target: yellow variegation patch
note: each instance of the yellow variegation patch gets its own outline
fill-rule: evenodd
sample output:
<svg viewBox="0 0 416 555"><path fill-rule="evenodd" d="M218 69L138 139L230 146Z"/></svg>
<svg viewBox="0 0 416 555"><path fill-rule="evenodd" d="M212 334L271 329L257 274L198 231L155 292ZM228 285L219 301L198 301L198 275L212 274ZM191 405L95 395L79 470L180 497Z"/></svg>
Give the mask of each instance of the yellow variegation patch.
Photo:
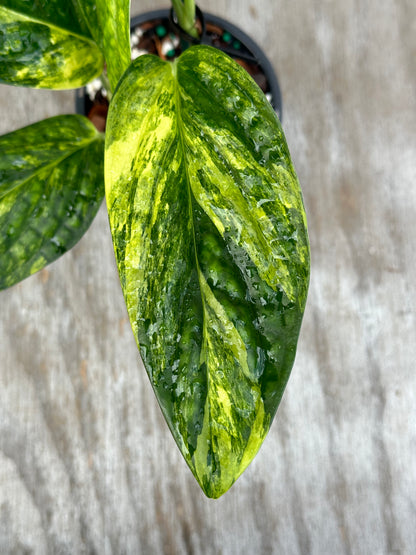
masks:
<svg viewBox="0 0 416 555"><path fill-rule="evenodd" d="M67 13L58 18L55 13L32 13L30 5L19 0L13 2L2 0L0 4L0 83L11 84L36 88L65 89L81 87L102 73L104 60L97 46L89 36L83 35L76 21L72 21ZM53 16L57 17L57 22Z"/></svg>

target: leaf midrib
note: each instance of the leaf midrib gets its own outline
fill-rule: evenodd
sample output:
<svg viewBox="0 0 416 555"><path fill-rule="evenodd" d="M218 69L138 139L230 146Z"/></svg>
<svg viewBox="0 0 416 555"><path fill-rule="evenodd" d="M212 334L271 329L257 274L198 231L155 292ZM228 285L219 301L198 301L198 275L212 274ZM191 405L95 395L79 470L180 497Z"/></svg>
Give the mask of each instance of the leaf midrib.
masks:
<svg viewBox="0 0 416 555"><path fill-rule="evenodd" d="M51 162L46 164L39 167L32 173L24 179L16 183L16 185L9 189L3 194L0 193L0 200L12 192L21 187L38 175L43 171L52 168L54 168L60 164L66 159L91 145L92 143L101 139L101 137L98 133L97 135L87 142L81 146L77 148L57 159L55 159Z"/></svg>
<svg viewBox="0 0 416 555"><path fill-rule="evenodd" d="M196 243L195 222L192 207L192 197L195 198L192 191L191 182L188 171L188 166L186 162L186 155L184 147L185 137L184 126L181 115L181 102L179 88L179 83L176 72L176 62L175 67L173 71L175 84L175 101L178 121L177 130L178 137L184 160L184 166L188 191L189 205L189 212L192 224L192 234L193 238L195 259L198 275L198 282L203 310L202 311L203 318L202 335L203 333L200 357L200 363L206 362L207 396L205 403L205 408L208 420L212 422L213 418L211 411L210 394L209 396L211 378L209 366L206 357L210 337L207 327L207 301L204 296L202 279L205 279L200 267L197 252ZM207 431L207 436L212 443L213 437L213 431L210 425ZM239 461L239 465L244 457L245 449ZM241 469L238 475L242 473L244 469ZM211 294L215 297L214 293L211 289ZM215 471L212 472L214 477ZM206 282L204 283L209 287Z"/></svg>
<svg viewBox="0 0 416 555"><path fill-rule="evenodd" d="M203 339L201 347L200 360L200 364L204 363L203 353L205 357L206 346L208 339L206 324L206 307L200 277L201 271L198 258L196 243L196 238L194 217L192 207L192 199L193 195L188 170L184 145L185 141L183 124L181 114L181 104L179 88L179 83L177 75L177 61L172 63L172 68L175 91L175 103L177 115L177 132L181 149L183 154L183 160L185 171L189 203L189 216L192 223L192 234L194 249L194 254L198 277L198 284L200 292L201 301L203 310L202 311L203 324L202 327ZM208 393L210 385L209 384L210 380L208 364L206 364L207 382L207 398L206 402L208 406L209 418L211 419L209 398Z"/></svg>
<svg viewBox="0 0 416 555"><path fill-rule="evenodd" d="M84 35L82 35L66 28L57 25L47 21L24 14L16 10L14 10L8 7L0 6L0 9L4 9L5 11L15 15L30 22L38 24L43 25L50 28L70 35L75 37L79 39L90 43L96 47L99 50L97 43L92 39Z"/></svg>

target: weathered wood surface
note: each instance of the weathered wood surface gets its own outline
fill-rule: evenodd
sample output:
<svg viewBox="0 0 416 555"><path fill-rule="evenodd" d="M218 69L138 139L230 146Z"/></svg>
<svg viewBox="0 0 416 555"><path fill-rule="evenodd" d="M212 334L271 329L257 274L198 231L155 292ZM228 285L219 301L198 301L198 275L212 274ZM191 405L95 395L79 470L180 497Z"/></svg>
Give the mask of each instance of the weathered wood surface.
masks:
<svg viewBox="0 0 416 555"><path fill-rule="evenodd" d="M284 126L304 192L309 221L313 266L310 294L294 371L271 431L257 458L228 494L216 502L205 498L185 465L160 414L133 342L118 282L104 206L86 237L67 255L34 277L0 294L0 553L199 554L411 554L416 552L416 397L415 286L416 264L414 230L416 215L416 4L411 0L377 2L284 0L200 0L201 8L229 18L236 14L237 23L267 48L281 81L284 103ZM0 90L1 133L55 114L73 112L73 94L23 90L2 86ZM133 2L132 14L164 4L151 0Z"/></svg>

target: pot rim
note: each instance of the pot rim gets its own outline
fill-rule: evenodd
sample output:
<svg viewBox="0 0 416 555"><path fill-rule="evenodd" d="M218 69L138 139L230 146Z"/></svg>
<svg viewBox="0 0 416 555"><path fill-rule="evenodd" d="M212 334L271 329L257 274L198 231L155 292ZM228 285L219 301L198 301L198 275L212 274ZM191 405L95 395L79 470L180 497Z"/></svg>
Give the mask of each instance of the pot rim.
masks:
<svg viewBox="0 0 416 555"><path fill-rule="evenodd" d="M205 22L220 26L225 30L229 32L247 48L254 56L258 62L266 77L269 85L272 97L272 105L281 122L282 120L282 96L278 80L275 72L269 60L261 48L256 42L237 26L222 18L213 14L207 12L203 12ZM165 8L142 13L132 17L130 21L130 29L140 24L154 19L163 18L169 19L170 15L170 9ZM75 101L77 113L84 114L84 107L85 87L76 90L76 97ZM200 43L204 45L204 37Z"/></svg>
<svg viewBox="0 0 416 555"><path fill-rule="evenodd" d="M264 52L260 47L253 39L237 26L227 20L208 12L203 11L203 15L206 23L216 24L228 31L246 47L255 57L263 71L268 81L272 95L272 104L274 109L277 113L281 122L282 120L282 98L280 86L274 68ZM170 9L162 9L154 10L140 14L131 18L131 28L146 21L163 17L168 19L170 15ZM204 39L202 38L201 44L204 44Z"/></svg>

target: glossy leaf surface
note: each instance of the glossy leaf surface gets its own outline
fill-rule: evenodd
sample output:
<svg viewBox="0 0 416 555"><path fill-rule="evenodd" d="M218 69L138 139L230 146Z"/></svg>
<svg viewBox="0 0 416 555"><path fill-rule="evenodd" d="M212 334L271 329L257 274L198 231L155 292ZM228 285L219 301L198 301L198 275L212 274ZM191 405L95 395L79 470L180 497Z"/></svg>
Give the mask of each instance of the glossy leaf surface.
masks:
<svg viewBox="0 0 416 555"><path fill-rule="evenodd" d="M106 61L109 80L113 91L121 76L129 65L131 60L130 45L130 0L73 0L74 4L83 12L91 33L97 43L100 47Z"/></svg>
<svg viewBox="0 0 416 555"><path fill-rule="evenodd" d="M102 73L104 61L103 56L91 36L78 11L70 1L50 0L46 2L35 2L27 0L0 0L0 83L39 88L64 89L81 87Z"/></svg>
<svg viewBox="0 0 416 555"><path fill-rule="evenodd" d="M104 195L103 165L104 151L104 139L84 116L70 115L54 117L0 137L0 290L8 287L36 272L65 253L81 238L91 223L100 205Z"/></svg>
<svg viewBox="0 0 416 555"><path fill-rule="evenodd" d="M107 125L105 170L106 196L117 262L130 320L149 376L160 405L176 441L200 485L209 497L218 497L227 490L255 456L268 431L291 370L306 299L309 274L309 250L302 196L279 121L266 99L245 71L228 57L213 48L200 46L187 50L174 65L149 55L138 58L124 75L111 104Z"/></svg>

